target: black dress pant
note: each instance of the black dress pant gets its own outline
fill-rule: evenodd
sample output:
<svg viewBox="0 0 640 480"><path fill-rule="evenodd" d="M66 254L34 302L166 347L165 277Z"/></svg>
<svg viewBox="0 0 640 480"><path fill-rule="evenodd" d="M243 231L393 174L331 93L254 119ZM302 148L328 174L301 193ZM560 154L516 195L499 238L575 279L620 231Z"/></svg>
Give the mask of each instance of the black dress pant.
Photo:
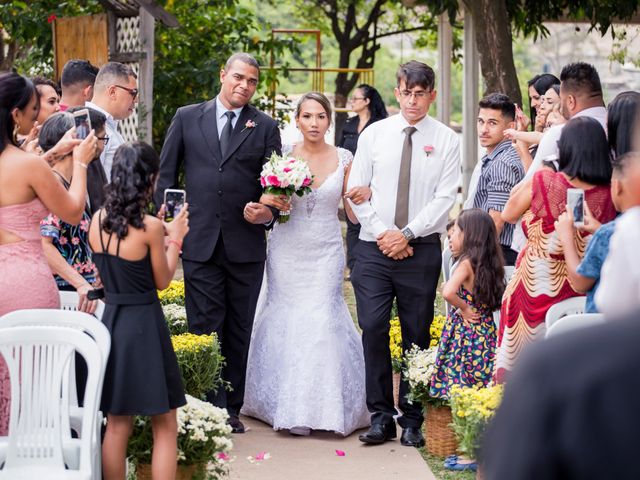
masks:
<svg viewBox="0 0 640 480"><path fill-rule="evenodd" d="M430 340L429 328L434 316L434 304L441 268L441 248L438 239L433 243L412 243L414 255L404 260L396 261L382 254L375 242L368 242L360 240L356 249L357 258L352 277L357 303L358 320L363 333L362 337L365 361L367 407L371 414L372 423L392 423L397 412L394 408L391 359L389 345L389 322L393 299L396 298L401 326L403 351L409 350L413 343L424 349L428 347ZM400 397L399 406L403 414L398 421L401 427L419 427L423 421L422 405L410 403L404 398L409 391L408 381L402 379L400 386Z"/></svg>
<svg viewBox="0 0 640 480"><path fill-rule="evenodd" d="M360 224L355 224L350 221L348 217L346 219L347 225L346 238L347 260L347 266L352 273L355 263L356 258L355 253L355 249L358 243L359 239L360 228Z"/></svg>
<svg viewBox="0 0 640 480"><path fill-rule="evenodd" d="M195 334L208 334L216 332L221 343L221 350L226 363L222 373L222 378L230 383L232 390L227 392L223 387L207 395L207 400L213 404L222 408L227 408L230 415L238 415L243 403L248 352L256 306L261 286L264 269L264 262L237 263L229 261L224 247L224 243L220 235L211 258L205 262L198 262L183 260L185 283L185 300L189 331Z"/></svg>

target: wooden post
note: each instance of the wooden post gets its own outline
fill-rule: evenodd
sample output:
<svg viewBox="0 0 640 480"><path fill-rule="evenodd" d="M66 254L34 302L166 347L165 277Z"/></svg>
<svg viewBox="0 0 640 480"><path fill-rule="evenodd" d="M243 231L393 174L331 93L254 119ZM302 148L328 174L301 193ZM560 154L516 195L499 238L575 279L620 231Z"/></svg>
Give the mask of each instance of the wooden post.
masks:
<svg viewBox="0 0 640 480"><path fill-rule="evenodd" d="M443 13L438 18L438 77L437 88L438 92L437 99L437 119L448 126L450 122L451 110L451 69L452 47L452 28L447 14Z"/></svg>
<svg viewBox="0 0 640 480"><path fill-rule="evenodd" d="M471 177L478 159L478 145L476 124L477 114L477 107L479 100L479 56L475 39L474 22L470 12L465 7L464 14L464 34L463 57L464 66L463 71L463 126L462 130L463 136L462 162L463 168L463 182L462 187L463 199L467 196Z"/></svg>
<svg viewBox="0 0 640 480"><path fill-rule="evenodd" d="M138 84L140 92L138 110L138 138L150 144L153 144L153 133L152 129L153 109L153 85L154 63L154 39L155 21L154 17L143 8L139 8L140 22L140 46L145 55L140 59Z"/></svg>

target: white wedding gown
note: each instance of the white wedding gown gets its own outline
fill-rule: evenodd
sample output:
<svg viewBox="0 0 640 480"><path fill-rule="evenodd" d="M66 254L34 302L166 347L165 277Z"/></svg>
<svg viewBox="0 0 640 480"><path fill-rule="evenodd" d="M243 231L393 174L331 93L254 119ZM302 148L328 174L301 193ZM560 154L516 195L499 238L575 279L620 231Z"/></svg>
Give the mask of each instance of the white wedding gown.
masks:
<svg viewBox="0 0 640 480"><path fill-rule="evenodd" d="M277 429L296 427L333 431L345 435L370 424L365 399L365 374L362 344L344 299L342 289L345 259L340 223L337 214L342 192L345 170L352 158L351 152L338 148L339 166L319 187L303 197L293 196L291 215L287 223L275 225L268 239L266 273L256 313L249 352L243 413L267 422ZM284 146L284 154L291 152L291 147Z"/></svg>

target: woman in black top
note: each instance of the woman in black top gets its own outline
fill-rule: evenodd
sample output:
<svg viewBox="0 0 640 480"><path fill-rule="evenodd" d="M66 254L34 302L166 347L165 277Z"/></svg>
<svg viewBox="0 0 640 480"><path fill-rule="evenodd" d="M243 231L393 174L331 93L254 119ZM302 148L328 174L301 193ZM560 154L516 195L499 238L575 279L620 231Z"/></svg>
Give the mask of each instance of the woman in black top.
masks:
<svg viewBox="0 0 640 480"><path fill-rule="evenodd" d="M366 84L361 84L354 91L349 100L351 110L357 114L346 121L339 139L336 145L348 150L355 155L357 147L358 138L361 132L371 124L388 116L384 103L378 91L373 87ZM357 243L360 230L360 224L353 224L347 217L347 266L351 272L355 263L354 250Z"/></svg>

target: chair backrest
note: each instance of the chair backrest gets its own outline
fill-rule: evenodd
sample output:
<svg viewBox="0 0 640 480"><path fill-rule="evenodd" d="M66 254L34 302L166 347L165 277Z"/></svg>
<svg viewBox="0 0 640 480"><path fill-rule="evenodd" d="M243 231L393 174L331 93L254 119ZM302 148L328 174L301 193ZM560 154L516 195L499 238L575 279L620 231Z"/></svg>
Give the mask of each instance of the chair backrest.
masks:
<svg viewBox="0 0 640 480"><path fill-rule="evenodd" d="M11 394L10 420L7 453L3 470L10 478L12 469L24 471L38 466L65 471L63 456L64 424L63 417L69 415L68 406L63 400L65 385L69 378L68 369L75 352L79 353L87 363L88 370L83 413L79 470L90 476L92 468L91 442L95 432L100 385L100 372L102 368L102 356L97 343L82 332L69 328L39 325L35 326L18 326L10 328L0 328L0 352L6 361L10 376Z"/></svg>
<svg viewBox="0 0 640 480"><path fill-rule="evenodd" d="M564 316L584 313L586 301L586 297L581 296L579 297L574 297L564 300L553 305L548 309L545 318L546 329L550 328L554 323Z"/></svg>
<svg viewBox="0 0 640 480"><path fill-rule="evenodd" d="M62 310L77 311L79 300L79 296L77 292L67 291L59 291L60 305ZM104 302L98 301L97 307L94 316L100 321L104 312L105 306Z"/></svg>
<svg viewBox="0 0 640 480"><path fill-rule="evenodd" d="M545 338L550 338L570 332L592 326L599 325L605 323L605 317L601 314L587 314L583 313L581 314L574 314L565 316L559 319L550 326L546 331Z"/></svg>

